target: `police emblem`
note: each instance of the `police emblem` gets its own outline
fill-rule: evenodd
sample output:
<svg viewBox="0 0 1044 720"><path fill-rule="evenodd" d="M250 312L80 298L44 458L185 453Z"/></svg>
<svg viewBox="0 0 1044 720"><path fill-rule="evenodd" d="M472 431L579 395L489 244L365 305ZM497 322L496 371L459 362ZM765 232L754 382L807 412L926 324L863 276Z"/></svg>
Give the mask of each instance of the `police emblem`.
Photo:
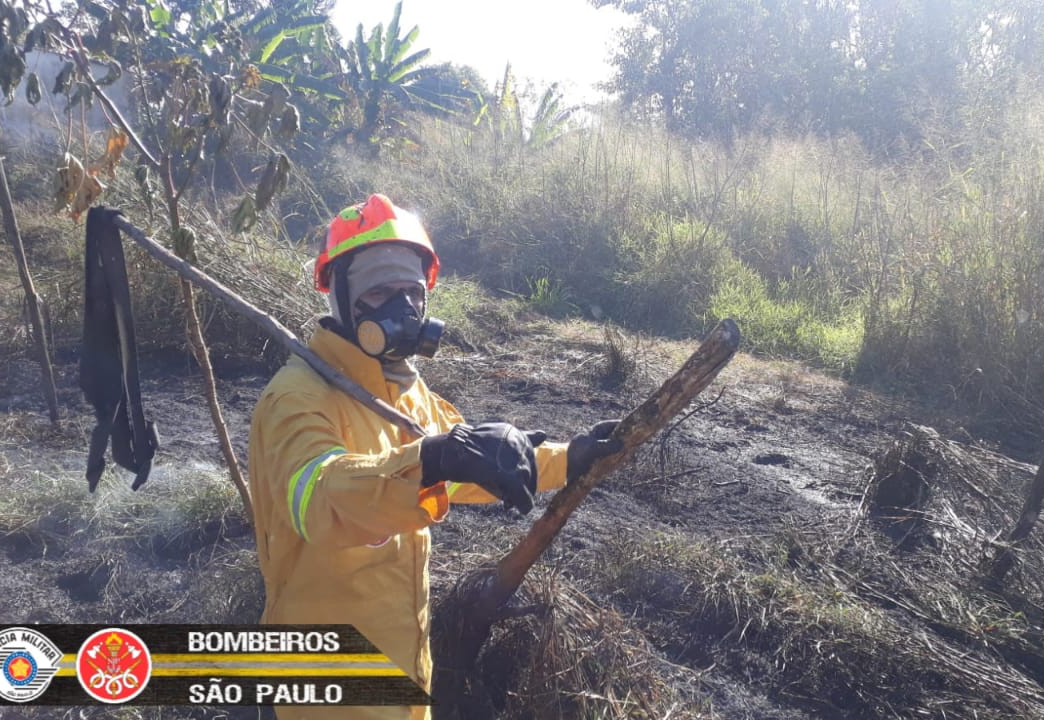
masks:
<svg viewBox="0 0 1044 720"><path fill-rule="evenodd" d="M139 637L130 631L117 628L108 628L93 633L82 645L77 654L76 663L76 674L83 689L92 697L104 703L124 703L139 695L148 683L152 669L151 656L147 647Z"/></svg>
<svg viewBox="0 0 1044 720"><path fill-rule="evenodd" d="M57 672L62 658L62 651L47 638L31 628L19 627L0 628L0 697L13 702L28 702L40 696L46 689Z"/></svg>

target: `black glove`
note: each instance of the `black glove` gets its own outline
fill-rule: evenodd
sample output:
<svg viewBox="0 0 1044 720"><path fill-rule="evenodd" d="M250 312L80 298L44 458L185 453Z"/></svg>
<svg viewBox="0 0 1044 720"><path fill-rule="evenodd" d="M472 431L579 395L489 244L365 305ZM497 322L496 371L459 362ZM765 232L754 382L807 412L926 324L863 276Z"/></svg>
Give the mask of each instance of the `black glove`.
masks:
<svg viewBox="0 0 1044 720"><path fill-rule="evenodd" d="M609 438L621 420L615 419L602 421L593 426L588 432L575 435L567 447L567 484L571 484L590 470L596 460L616 453L623 449L623 442L618 438Z"/></svg>
<svg viewBox="0 0 1044 720"><path fill-rule="evenodd" d="M505 503L506 507L514 507L524 514L532 510L537 484L537 470L534 449L547 438L543 431L523 432L509 423L484 423L474 426L463 424L455 425L450 432L425 438L421 444L422 485L428 487L445 480L476 484Z"/></svg>

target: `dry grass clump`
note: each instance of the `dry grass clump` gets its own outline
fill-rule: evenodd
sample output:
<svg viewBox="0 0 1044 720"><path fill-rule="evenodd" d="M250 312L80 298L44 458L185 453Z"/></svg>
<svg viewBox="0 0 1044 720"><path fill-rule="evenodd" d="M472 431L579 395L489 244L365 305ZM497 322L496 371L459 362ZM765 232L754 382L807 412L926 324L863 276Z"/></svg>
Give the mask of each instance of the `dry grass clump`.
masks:
<svg viewBox="0 0 1044 720"><path fill-rule="evenodd" d="M518 593L508 618L495 626L474 667L468 669L463 697L447 697L436 677L436 719L475 720L496 717L505 720L535 720L545 718L584 718L625 719L674 718L692 720L715 717L703 709L697 697L698 674L667 661L615 609L602 607L569 582L546 568L534 570ZM441 623L449 614L444 606L436 609L435 649L453 648L450 627ZM454 662L442 652L436 656L436 672L444 673Z"/></svg>
<svg viewBox="0 0 1044 720"><path fill-rule="evenodd" d="M988 577L998 538L1015 526L1024 500L1024 492L1037 469L982 448L967 446L945 439L932 429L910 423L868 471L863 506L868 522L853 529L853 541L875 549L877 555L889 560L876 575L861 579L863 593L877 596L932 627L941 634L990 650L1036 681L1038 694L1044 686L1044 535L1038 527L1017 550L1017 566L1000 584Z"/></svg>
<svg viewBox="0 0 1044 720"><path fill-rule="evenodd" d="M812 541L793 533L774 547L765 547L743 560L723 547L709 547L679 533L640 544L618 544L602 566L601 587L620 605L646 625L653 640L692 667L716 666L760 686L783 701L837 717L856 718L904 717L987 718L1035 717L1044 713L1044 691L1036 680L983 645L969 651L964 637L942 632L932 613L917 615L902 604L908 588L894 586L890 557L875 557L862 569L846 568L832 560L842 529L824 541L821 527Z"/></svg>
<svg viewBox="0 0 1044 720"><path fill-rule="evenodd" d="M11 563L56 560L37 572L53 574L59 600L51 587L37 610L57 618L75 619L78 612L91 613L89 617L158 622L254 622L259 615L263 593L252 548L250 524L243 518L240 499L224 473L186 462L174 477L164 477L167 467L154 468L154 476L143 491L131 492L126 472L109 465L97 492L89 495L81 469L64 468L39 457L0 447L8 488L0 509L0 549Z"/></svg>
<svg viewBox="0 0 1044 720"><path fill-rule="evenodd" d="M532 600L550 609L545 616L514 627L495 640L485 657L486 666L497 654L505 658L521 656L526 659L519 688L508 696L505 718L591 717L596 718L705 718L711 716L701 710L695 693L699 675L668 663L616 610L601 606L574 586L550 573L533 583Z"/></svg>
<svg viewBox="0 0 1044 720"><path fill-rule="evenodd" d="M10 558L16 562L37 558L44 558L60 552L63 539L82 525L82 507L76 502L76 494L73 490L75 483L67 476L42 470L22 473L23 468L12 468L7 455L0 455L0 468L9 472L2 473L7 481L4 501L0 506L0 549L6 550ZM82 484L82 489L86 491L86 481L77 478Z"/></svg>
<svg viewBox="0 0 1044 720"><path fill-rule="evenodd" d="M200 240L200 268L257 307L269 313L302 339L306 339L319 316L329 312L324 297L314 290L311 271L312 249L303 245L299 247L248 236L234 236L215 227ZM238 316L222 303L204 293L200 301L204 306L212 327L207 330L212 345L237 355L242 354L244 345L258 351L273 344L250 321Z"/></svg>
<svg viewBox="0 0 1044 720"><path fill-rule="evenodd" d="M265 592L263 580L258 566L256 552L253 547L237 547L222 543L213 546L199 556L191 593L185 596L186 604L183 608L174 608L171 614L172 621L196 621L195 618L204 618L209 622L252 624L258 622L264 608Z"/></svg>
<svg viewBox="0 0 1044 720"><path fill-rule="evenodd" d="M862 509L904 549L921 552L915 554L925 559L933 557L948 565L953 575L972 575L983 569L998 537L1014 527L1025 496L1025 489L1034 476L1035 468L980 447L966 446L944 438L931 428L908 422L895 441L878 456L868 474ZM1030 534L1020 553L1022 571L1015 582L1018 590L1039 604L1044 602L1044 532Z"/></svg>

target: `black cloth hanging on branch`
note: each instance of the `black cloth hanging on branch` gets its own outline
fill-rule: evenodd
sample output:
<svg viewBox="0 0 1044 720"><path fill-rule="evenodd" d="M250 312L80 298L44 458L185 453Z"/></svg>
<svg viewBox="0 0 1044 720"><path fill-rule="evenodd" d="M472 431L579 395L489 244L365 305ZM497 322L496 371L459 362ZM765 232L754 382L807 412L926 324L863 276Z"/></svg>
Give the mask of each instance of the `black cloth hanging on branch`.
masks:
<svg viewBox="0 0 1044 720"><path fill-rule="evenodd" d="M88 401L93 405L97 421L91 436L86 475L91 493L96 488L105 465L104 454L111 437L113 461L136 474L131 488L136 491L148 478L153 457L159 446L158 436L153 422L145 420L140 391L135 340L129 288L121 237L114 220L120 211L101 207L93 207L88 211L86 224L85 303L79 384Z"/></svg>

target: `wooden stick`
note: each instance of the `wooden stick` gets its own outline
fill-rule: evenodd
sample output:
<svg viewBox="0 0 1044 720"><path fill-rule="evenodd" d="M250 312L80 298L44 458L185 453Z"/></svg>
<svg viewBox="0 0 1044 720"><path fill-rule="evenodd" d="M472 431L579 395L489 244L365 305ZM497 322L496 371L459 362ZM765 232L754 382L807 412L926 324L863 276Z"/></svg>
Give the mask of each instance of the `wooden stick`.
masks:
<svg viewBox="0 0 1044 720"><path fill-rule="evenodd" d="M623 440L623 450L618 454L598 460L588 473L556 494L543 516L535 522L524 539L498 563L496 578L489 591L493 602L498 607L509 598L519 586L525 574L549 545L575 509L596 485L632 456L635 449L661 429L707 387L732 358L740 342L740 333L735 321L727 319L719 323L682 367L640 406L631 412L614 431L613 437Z"/></svg>
<svg viewBox="0 0 1044 720"><path fill-rule="evenodd" d="M1022 545L1031 532L1040 517L1044 503L1044 459L1042 459L1034 478L1027 491L1018 522L1008 535L1007 543L1001 546L995 555L990 571L990 575L994 581L1000 583L1015 564L1015 557L1014 550Z"/></svg>
<svg viewBox="0 0 1044 720"><path fill-rule="evenodd" d="M118 215L115 220L116 225L154 258L174 270L182 277L211 292L229 305L235 310L255 323L290 352L300 357L317 373L333 386L362 403L380 416L416 437L422 437L426 434L422 427L410 418L341 374L310 349L299 341L293 333L273 317L264 312L219 282L189 263L180 259L123 217Z"/></svg>

